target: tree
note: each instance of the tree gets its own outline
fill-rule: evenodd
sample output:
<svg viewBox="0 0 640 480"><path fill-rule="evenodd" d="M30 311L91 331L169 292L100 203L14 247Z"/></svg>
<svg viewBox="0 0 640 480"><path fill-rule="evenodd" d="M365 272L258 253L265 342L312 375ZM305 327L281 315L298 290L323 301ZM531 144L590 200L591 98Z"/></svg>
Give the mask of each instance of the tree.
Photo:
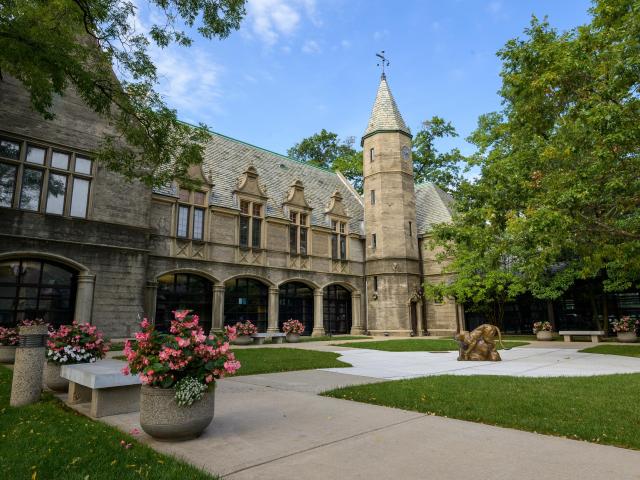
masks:
<svg viewBox="0 0 640 480"><path fill-rule="evenodd" d="M416 183L431 182L446 191L453 191L462 180L461 169L465 159L457 148L443 154L437 150L435 143L438 139L458 136L452 124L435 115L432 119L425 121L413 140L413 158L414 174ZM287 151L287 155L298 160L322 167L340 171L354 186L358 192L362 193L363 177L362 152L353 148L355 138L351 137L341 141L337 134L323 129L315 134L302 140Z"/></svg>
<svg viewBox="0 0 640 480"><path fill-rule="evenodd" d="M479 149L470 162L481 167L481 178L474 184L465 186L458 194L453 224L434 229L434 242L455 258L446 269L461 272L450 286L442 286L440 293L453 294L472 272L463 263L473 248L497 242L489 250L500 249L511 270L517 273L517 281L539 298L557 298L578 279L602 280L605 291L619 291L640 285L640 115L640 2L636 0L599 0L590 9L593 18L589 24L561 33L533 17L525 38L509 41L498 54L503 61L501 94L504 107L501 112L482 116L470 139ZM503 271L503 261L486 270L492 274Z"/></svg>
<svg viewBox="0 0 640 480"><path fill-rule="evenodd" d="M131 0L6 0L0 10L0 75L7 74L19 79L30 95L32 107L45 118L54 119L52 107L54 97L74 89L90 108L105 118L112 125L113 133L107 136L95 154L98 161L131 179L139 179L150 185L163 184L174 178L188 181L188 167L202 162L203 142L209 137L205 126L192 127L179 121L175 110L170 109L154 89L157 82L156 69L148 54L148 47L153 44L163 48L173 44L188 47L192 39L180 28L197 26L197 31L206 38L224 38L238 28L243 17L245 0L146 0L156 22L145 33L135 28L136 5Z"/></svg>

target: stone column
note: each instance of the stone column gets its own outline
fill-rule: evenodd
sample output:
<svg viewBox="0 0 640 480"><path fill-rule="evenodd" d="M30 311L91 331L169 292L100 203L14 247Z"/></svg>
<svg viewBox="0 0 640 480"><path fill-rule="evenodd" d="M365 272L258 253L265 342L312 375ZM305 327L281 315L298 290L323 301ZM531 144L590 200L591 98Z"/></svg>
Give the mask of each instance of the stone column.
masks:
<svg viewBox="0 0 640 480"><path fill-rule="evenodd" d="M315 337L316 336L321 336L325 335L324 323L323 319L324 301L323 289L319 288L314 291L314 326L311 335Z"/></svg>
<svg viewBox="0 0 640 480"><path fill-rule="evenodd" d="M275 287L269 287L268 312L268 326L267 333L278 333L279 331L278 325L279 313L279 288Z"/></svg>
<svg viewBox="0 0 640 480"><path fill-rule="evenodd" d="M155 322L157 292L158 283L154 281L147 281L145 288L145 297L144 314L147 319L153 323Z"/></svg>
<svg viewBox="0 0 640 480"><path fill-rule="evenodd" d="M42 389L44 364L46 360L45 354L46 350L47 327L43 325L35 325L37 326L20 327L19 331L20 339L20 343L16 351L10 400L10 405L16 407L34 403L39 400Z"/></svg>
<svg viewBox="0 0 640 480"><path fill-rule="evenodd" d="M421 300L420 302L416 302L416 313L417 327L416 336L422 336L423 334L423 319L422 315L423 309L422 305L423 303Z"/></svg>
<svg viewBox="0 0 640 480"><path fill-rule="evenodd" d="M80 273L77 277L76 301L74 315L74 320L80 323L91 323L92 317L93 299L95 279L95 275L84 273Z"/></svg>
<svg viewBox="0 0 640 480"><path fill-rule="evenodd" d="M352 306L352 322L351 335L361 335L365 334L361 314L361 296L360 292L351 292Z"/></svg>
<svg viewBox="0 0 640 480"><path fill-rule="evenodd" d="M214 285L213 288L212 328L213 331L220 331L223 329L224 317L224 304L225 286L222 284L218 285Z"/></svg>

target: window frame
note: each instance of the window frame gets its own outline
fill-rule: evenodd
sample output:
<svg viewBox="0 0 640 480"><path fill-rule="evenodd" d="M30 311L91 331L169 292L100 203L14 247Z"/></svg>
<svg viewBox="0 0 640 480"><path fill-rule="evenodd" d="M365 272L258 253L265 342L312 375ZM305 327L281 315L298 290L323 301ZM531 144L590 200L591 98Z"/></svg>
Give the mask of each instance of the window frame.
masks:
<svg viewBox="0 0 640 480"><path fill-rule="evenodd" d="M346 219L331 218L331 229L332 231L330 243L331 249L331 259L337 261L348 261L349 257L349 251L347 237L348 239L348 225Z"/></svg>
<svg viewBox="0 0 640 480"><path fill-rule="evenodd" d="M91 218L91 213L93 186L96 174L96 161L86 152L58 145L50 144L36 140L31 140L10 134L0 133L0 140L19 145L17 158L2 155L0 150L0 163L15 168L9 205L0 205L0 208L8 208L23 211L61 217L85 219ZM40 172L41 176L39 188L38 203L37 209L29 209L21 206L22 202L25 170L31 170ZM66 180L61 213L47 211L47 206L49 202L50 180L53 175L65 176ZM76 179L84 180L88 183L84 216L71 215L74 186ZM44 149L44 158L41 164L27 161L27 155L29 148ZM82 158L91 161L89 173L76 172L76 158ZM54 154L63 154L68 156L67 168L52 165Z"/></svg>
<svg viewBox="0 0 640 480"><path fill-rule="evenodd" d="M207 238L207 220L208 204L207 206L208 191L204 190L195 190L178 187L178 195L174 209L174 227L173 231L176 238L184 240L190 240L198 242L205 242ZM186 235L179 235L180 221L180 212L181 208L187 208L187 218ZM195 236L196 226L195 218L196 214L196 210L202 211L201 234L200 238ZM196 202L196 195L199 193L204 195L203 204ZM187 196L183 196L184 192L188 192Z"/></svg>
<svg viewBox="0 0 640 480"><path fill-rule="evenodd" d="M300 210L289 210L289 217L290 222L289 229L289 254L293 256L300 256L305 257L310 255L309 241L310 217L309 212ZM303 249L302 232L305 231L304 252ZM292 249L293 245L296 248Z"/></svg>
<svg viewBox="0 0 640 480"><path fill-rule="evenodd" d="M262 250L264 244L265 206L265 202L255 199L243 197L239 199L238 233L237 242L238 247L244 250ZM244 218L247 223L247 240L246 244L242 244L242 223ZM256 237L255 231L257 225L259 232ZM246 213L243 209L243 204L247 205Z"/></svg>

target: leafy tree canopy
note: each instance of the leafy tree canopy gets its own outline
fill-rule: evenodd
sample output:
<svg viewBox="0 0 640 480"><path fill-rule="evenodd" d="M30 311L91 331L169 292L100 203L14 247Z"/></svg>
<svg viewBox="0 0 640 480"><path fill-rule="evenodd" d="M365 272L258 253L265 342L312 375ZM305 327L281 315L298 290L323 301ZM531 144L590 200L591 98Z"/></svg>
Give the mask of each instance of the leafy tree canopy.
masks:
<svg viewBox="0 0 640 480"><path fill-rule="evenodd" d="M188 166L202 162L202 142L209 137L204 126L193 127L178 121L176 112L168 107L154 88L157 83L157 70L147 52L152 44L163 48L173 44L188 47L192 40L182 28L196 27L198 32L206 38L224 38L238 28L245 13L245 0L146 0L146 4L156 21L146 32L135 28L136 5L133 1L121 0L4 0L0 9L0 74L5 73L17 78L29 92L33 108L48 120L54 118L52 107L55 96L64 94L72 87L90 108L107 119L113 128L113 133L105 138L95 158L128 178L141 180L148 184L162 184L174 178L188 180Z"/></svg>
<svg viewBox="0 0 640 480"><path fill-rule="evenodd" d="M516 272L505 284L524 286L539 298L556 298L578 279L603 278L606 291L620 290L639 285L640 277L640 46L640 2L636 0L600 0L593 3L591 23L566 32L558 32L546 22L533 18L524 39L510 40L498 54L503 61L501 94L504 106L501 112L483 115L470 139L479 149L470 161L481 168L481 177L473 184L464 184L456 195L456 214L452 224L439 226L433 233L434 244L444 249L449 271L461 272L451 284L428 288L428 294L450 295L463 300L473 297L473 292L490 284L495 275ZM477 298L490 302L496 300L488 293ZM483 252L482 258L472 253Z"/></svg>
<svg viewBox="0 0 640 480"><path fill-rule="evenodd" d="M465 159L457 148L447 152L439 152L434 143L439 139L447 137L456 137L457 133L450 123L436 116L422 123L422 127L415 136L413 140L413 157L415 181L419 183L431 181L446 191L453 191L459 184L462 178L461 171ZM324 129L315 134L302 140L287 151L287 155L298 160L322 167L340 171L354 186L362 194L363 177L362 164L363 160L362 151L354 148L354 137L349 137L344 140L340 140L337 134Z"/></svg>

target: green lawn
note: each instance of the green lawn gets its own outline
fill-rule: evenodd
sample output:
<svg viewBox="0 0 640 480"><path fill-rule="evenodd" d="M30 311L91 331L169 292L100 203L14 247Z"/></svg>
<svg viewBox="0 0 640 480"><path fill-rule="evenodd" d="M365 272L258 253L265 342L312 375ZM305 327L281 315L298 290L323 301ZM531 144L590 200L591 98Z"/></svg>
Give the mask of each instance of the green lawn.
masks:
<svg viewBox="0 0 640 480"><path fill-rule="evenodd" d="M237 375L247 375L324 368L351 367L352 365L336 360L340 355L336 353L289 348L265 348L261 349L238 349L234 350L235 355L242 365Z"/></svg>
<svg viewBox="0 0 640 480"><path fill-rule="evenodd" d="M1 478L42 480L47 479L89 480L164 479L186 478L200 480L217 478L174 458L157 452L137 442L134 438L102 423L93 421L69 409L51 395L43 395L43 401L26 407L14 408L8 406L11 387L11 370L0 366L0 463L2 467ZM127 450L120 444L121 440L132 445Z"/></svg>
<svg viewBox="0 0 640 480"><path fill-rule="evenodd" d="M423 351L445 351L458 350L458 343L451 339L428 339L423 338L419 339L406 339L363 342L343 343L338 346L347 347L360 348L394 352ZM527 342L519 342L505 341L506 348L510 348L529 344Z"/></svg>
<svg viewBox="0 0 640 480"><path fill-rule="evenodd" d="M640 410L638 406L638 393L640 389L640 374L627 374L592 377L531 378L496 376L434 376L408 380L394 381L337 389L323 394L328 396L483 423L635 449L640 449Z"/></svg>
<svg viewBox="0 0 640 480"><path fill-rule="evenodd" d="M337 360L340 354L330 352L326 352L289 348L276 348L244 349L233 349L236 358L241 362L242 366L236 375L248 375L325 368L331 368L350 367L353 365ZM126 360L125 356L117 356L113 359L122 360Z"/></svg>
<svg viewBox="0 0 640 480"><path fill-rule="evenodd" d="M590 347L579 351L581 352L588 353L604 354L625 356L636 357L640 357L640 345L600 345L598 346Z"/></svg>
<svg viewBox="0 0 640 480"><path fill-rule="evenodd" d="M371 339L374 337L366 336L337 335L331 336L326 335L322 336L315 337L307 336L302 336L300 339L301 342L330 341L356 340L362 340Z"/></svg>

